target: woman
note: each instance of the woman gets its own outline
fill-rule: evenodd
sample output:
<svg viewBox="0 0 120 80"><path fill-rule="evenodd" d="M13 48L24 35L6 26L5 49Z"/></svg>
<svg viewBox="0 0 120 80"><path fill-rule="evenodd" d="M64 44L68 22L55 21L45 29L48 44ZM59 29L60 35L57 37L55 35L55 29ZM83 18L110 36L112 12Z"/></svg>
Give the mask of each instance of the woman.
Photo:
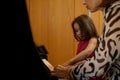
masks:
<svg viewBox="0 0 120 80"><path fill-rule="evenodd" d="M69 76L74 80L86 80L92 77L100 76L103 75L102 80L119 80L120 78L120 45L119 47L120 41L120 0L83 0L83 4L92 12L94 12L98 10L102 10L104 15L103 32L100 38L99 39L99 43L98 47L95 51L95 56L87 60L85 63L77 65L78 66L72 67L65 67L61 65L58 65L52 73L52 74L61 78L63 78L67 76Z"/></svg>

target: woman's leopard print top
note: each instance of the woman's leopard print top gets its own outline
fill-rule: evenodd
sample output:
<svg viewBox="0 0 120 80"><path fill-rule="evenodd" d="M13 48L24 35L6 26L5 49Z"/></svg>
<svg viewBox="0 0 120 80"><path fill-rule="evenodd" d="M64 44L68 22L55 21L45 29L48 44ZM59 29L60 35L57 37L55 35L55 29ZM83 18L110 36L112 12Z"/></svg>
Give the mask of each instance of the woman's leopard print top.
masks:
<svg viewBox="0 0 120 80"><path fill-rule="evenodd" d="M103 32L102 36L99 39L99 46L95 51L95 56L93 58L89 59L84 63L86 64L79 65L72 69L71 69L70 73L73 79L74 80L87 80L91 77L100 76L102 75L103 76L103 80L120 80L120 0L119 0L115 2L111 5L104 9L103 14L104 12L104 17Z"/></svg>

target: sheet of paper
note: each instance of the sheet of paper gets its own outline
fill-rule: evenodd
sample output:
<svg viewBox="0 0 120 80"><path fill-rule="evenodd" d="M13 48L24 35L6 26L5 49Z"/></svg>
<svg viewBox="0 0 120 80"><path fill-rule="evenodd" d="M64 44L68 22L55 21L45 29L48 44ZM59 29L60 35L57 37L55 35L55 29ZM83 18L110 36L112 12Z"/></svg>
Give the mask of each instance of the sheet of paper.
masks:
<svg viewBox="0 0 120 80"><path fill-rule="evenodd" d="M51 64L49 64L51 63L47 61L49 60L43 59L42 58L43 63L52 71L54 70L54 66Z"/></svg>

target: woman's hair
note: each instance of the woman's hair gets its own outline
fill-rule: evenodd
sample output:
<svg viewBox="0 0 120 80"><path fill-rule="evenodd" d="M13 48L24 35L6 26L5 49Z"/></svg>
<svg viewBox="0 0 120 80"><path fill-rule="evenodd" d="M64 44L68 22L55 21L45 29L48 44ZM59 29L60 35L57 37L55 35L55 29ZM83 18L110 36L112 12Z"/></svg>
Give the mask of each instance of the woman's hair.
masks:
<svg viewBox="0 0 120 80"><path fill-rule="evenodd" d="M92 20L89 16L85 15L81 15L77 17L73 20L72 25L72 27L75 39L79 41L80 40L87 39L88 40L93 37L98 37L98 33L97 32L94 24ZM76 22L79 26L79 28L81 32L81 36L83 36L83 39L79 39L76 34L74 27L74 25Z"/></svg>
<svg viewBox="0 0 120 80"><path fill-rule="evenodd" d="M119 0L102 0L102 2L100 6L101 7L106 7L112 4L114 2Z"/></svg>

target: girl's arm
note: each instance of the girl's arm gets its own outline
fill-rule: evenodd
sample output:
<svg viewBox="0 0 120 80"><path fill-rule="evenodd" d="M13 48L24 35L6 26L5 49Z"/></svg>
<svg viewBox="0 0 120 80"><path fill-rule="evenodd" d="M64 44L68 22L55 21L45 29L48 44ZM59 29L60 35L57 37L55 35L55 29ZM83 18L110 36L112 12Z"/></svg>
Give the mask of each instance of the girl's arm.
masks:
<svg viewBox="0 0 120 80"><path fill-rule="evenodd" d="M76 64L78 62L86 59L95 49L97 45L97 38L93 37L95 38L91 38L89 41L88 45L85 50L82 51L77 55L71 59L67 62L63 64L64 66Z"/></svg>

